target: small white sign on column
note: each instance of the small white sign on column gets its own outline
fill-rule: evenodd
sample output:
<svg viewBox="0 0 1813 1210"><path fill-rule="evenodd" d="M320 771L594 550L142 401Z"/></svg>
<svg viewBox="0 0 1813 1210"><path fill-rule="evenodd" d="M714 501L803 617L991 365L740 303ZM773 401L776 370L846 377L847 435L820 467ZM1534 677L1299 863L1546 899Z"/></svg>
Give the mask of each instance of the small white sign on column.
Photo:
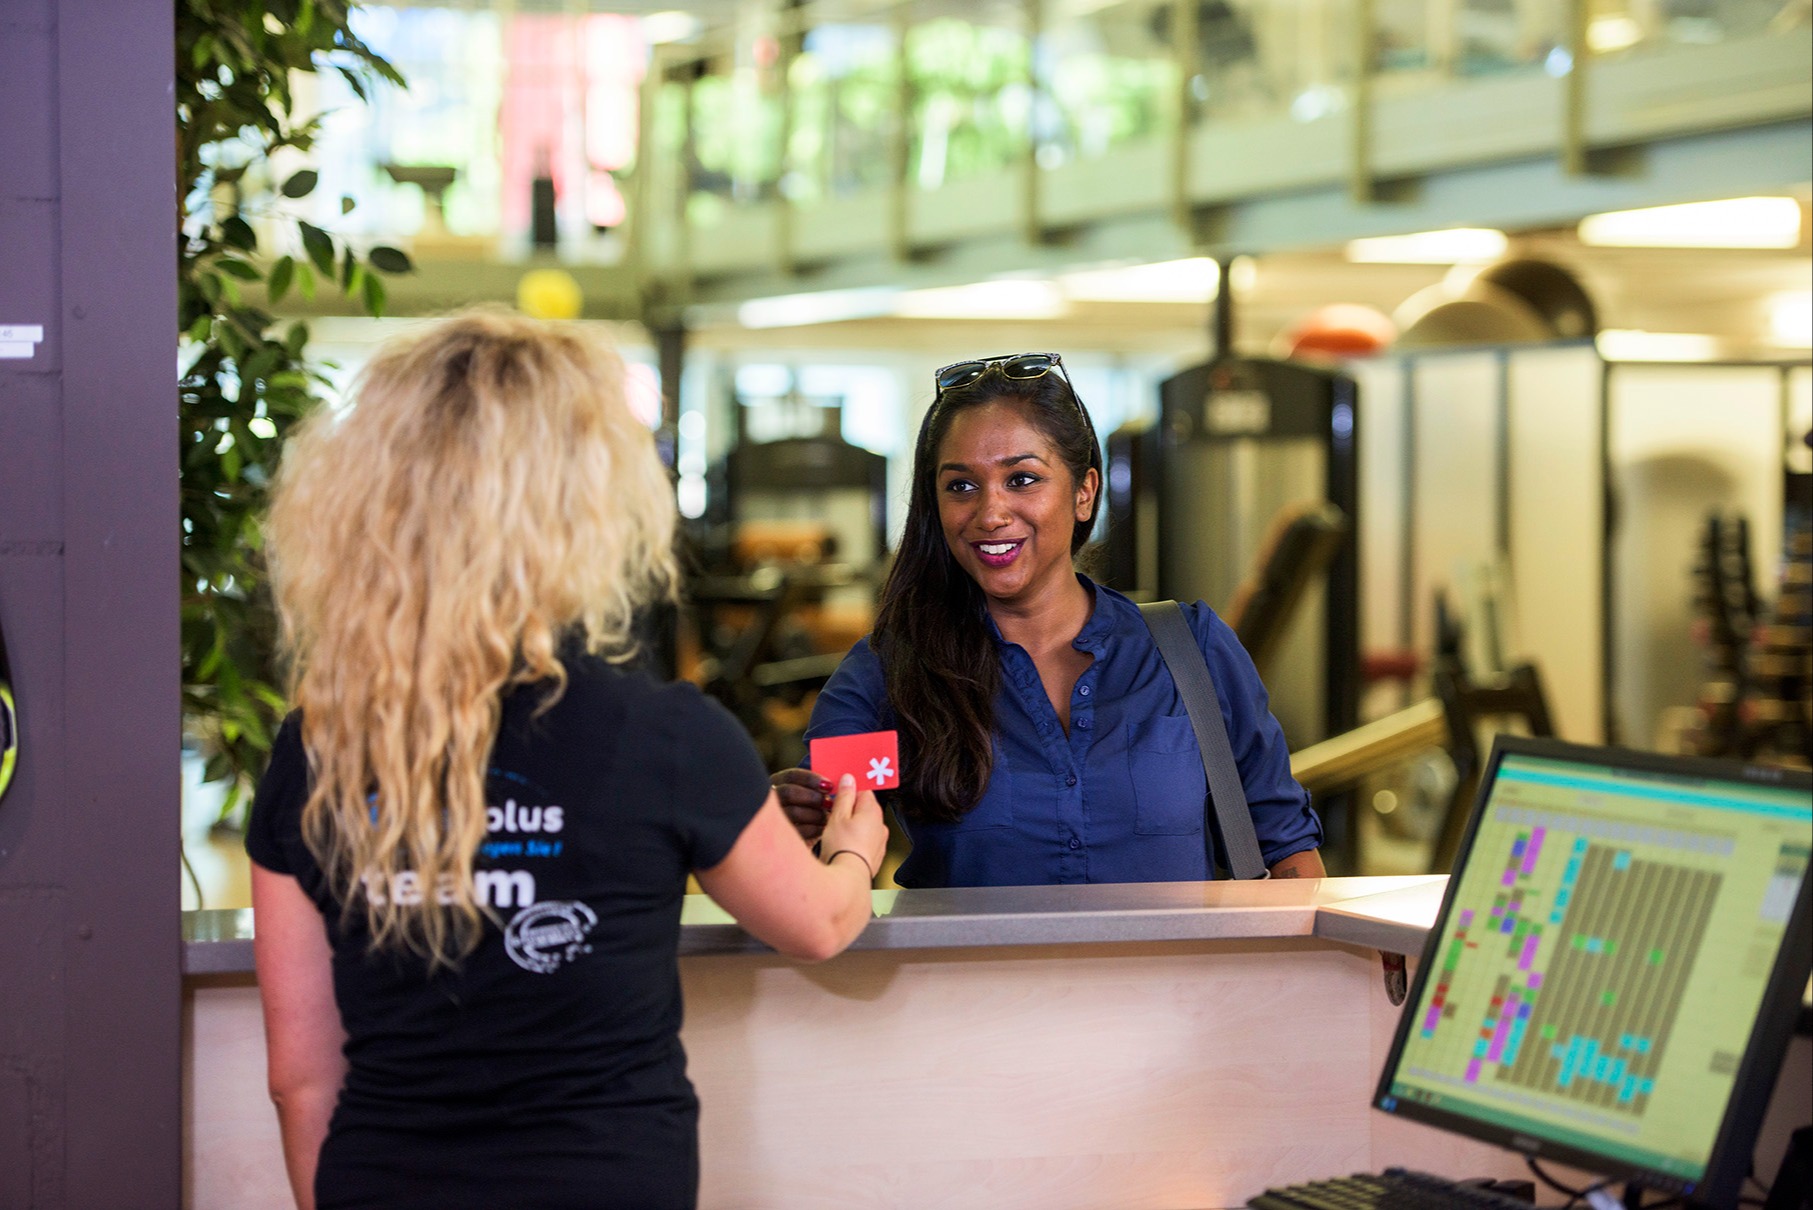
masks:
<svg viewBox="0 0 1813 1210"><path fill-rule="evenodd" d="M29 359L35 356L36 345L43 341L43 326L36 324L0 324L0 359Z"/></svg>

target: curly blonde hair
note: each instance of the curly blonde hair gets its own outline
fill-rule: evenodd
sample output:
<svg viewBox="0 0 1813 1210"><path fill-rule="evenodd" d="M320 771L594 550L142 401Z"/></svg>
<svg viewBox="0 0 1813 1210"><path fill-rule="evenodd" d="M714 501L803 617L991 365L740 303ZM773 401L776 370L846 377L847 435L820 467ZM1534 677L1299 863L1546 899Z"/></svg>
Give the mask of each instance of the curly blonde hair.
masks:
<svg viewBox="0 0 1813 1210"><path fill-rule="evenodd" d="M312 784L303 812L303 836L349 917L361 902L375 948L416 951L434 967L454 964L479 941L486 912L474 898L473 860L486 832L485 776L506 690L539 681L549 686L543 709L565 688L562 639L577 634L587 651L620 661L635 653L632 626L642 606L675 595L674 495L649 431L629 410L618 355L584 331L490 310L461 313L383 347L358 377L350 410L315 413L290 438L276 484L266 533L294 703L301 711ZM421 894L360 895L361 885L391 886L408 872Z"/></svg>

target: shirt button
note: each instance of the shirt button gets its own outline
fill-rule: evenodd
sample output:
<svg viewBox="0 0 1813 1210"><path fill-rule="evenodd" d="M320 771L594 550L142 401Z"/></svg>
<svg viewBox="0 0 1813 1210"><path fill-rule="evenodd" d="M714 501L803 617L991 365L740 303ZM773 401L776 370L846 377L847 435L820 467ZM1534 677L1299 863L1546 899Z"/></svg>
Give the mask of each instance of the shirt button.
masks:
<svg viewBox="0 0 1813 1210"><path fill-rule="evenodd" d="M1066 776L1065 783L1068 786L1076 786L1078 778L1073 774Z"/></svg>
<svg viewBox="0 0 1813 1210"><path fill-rule="evenodd" d="M1082 848L1082 843L1079 838L1072 836L1069 841L1068 845L1070 849L1075 850Z"/></svg>
<svg viewBox="0 0 1813 1210"><path fill-rule="evenodd" d="M1092 690L1090 686L1085 685L1080 687L1078 691L1080 695L1085 697L1090 696Z"/></svg>
<svg viewBox="0 0 1813 1210"><path fill-rule="evenodd" d="M1076 719L1076 726L1081 729L1089 729L1091 726L1091 720L1087 717Z"/></svg>

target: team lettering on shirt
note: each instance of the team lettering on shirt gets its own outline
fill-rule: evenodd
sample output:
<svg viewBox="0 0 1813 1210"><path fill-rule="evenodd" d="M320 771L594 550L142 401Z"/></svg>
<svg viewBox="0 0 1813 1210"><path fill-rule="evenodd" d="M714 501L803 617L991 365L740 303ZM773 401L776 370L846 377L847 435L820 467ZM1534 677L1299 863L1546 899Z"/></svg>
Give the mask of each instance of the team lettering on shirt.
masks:
<svg viewBox="0 0 1813 1210"><path fill-rule="evenodd" d="M546 839L564 830L564 808L558 805L524 805L511 798L499 806L487 807L487 832L494 835L481 845L480 852L488 861L506 857L546 858L559 856L564 848L564 840ZM534 874L525 868L473 870L473 901L481 908L525 908L538 901ZM373 871L361 878L365 894L375 906L391 902L408 907L424 903L431 892L417 873L405 869L386 875ZM435 903L448 907L456 900L454 875L444 874L437 879L432 892Z"/></svg>

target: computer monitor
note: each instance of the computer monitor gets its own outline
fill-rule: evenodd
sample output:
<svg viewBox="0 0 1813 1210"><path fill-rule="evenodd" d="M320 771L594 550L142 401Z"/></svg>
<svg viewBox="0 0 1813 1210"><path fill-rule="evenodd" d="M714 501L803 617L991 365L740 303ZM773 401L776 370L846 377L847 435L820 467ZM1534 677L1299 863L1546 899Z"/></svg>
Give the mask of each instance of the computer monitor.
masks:
<svg viewBox="0 0 1813 1210"><path fill-rule="evenodd" d="M1725 1209L1734 1205L1799 1007L1813 946L1808 873L1813 837L1813 778L1802 772L1502 737L1493 749L1472 817L1374 1096L1377 1109Z"/></svg>

